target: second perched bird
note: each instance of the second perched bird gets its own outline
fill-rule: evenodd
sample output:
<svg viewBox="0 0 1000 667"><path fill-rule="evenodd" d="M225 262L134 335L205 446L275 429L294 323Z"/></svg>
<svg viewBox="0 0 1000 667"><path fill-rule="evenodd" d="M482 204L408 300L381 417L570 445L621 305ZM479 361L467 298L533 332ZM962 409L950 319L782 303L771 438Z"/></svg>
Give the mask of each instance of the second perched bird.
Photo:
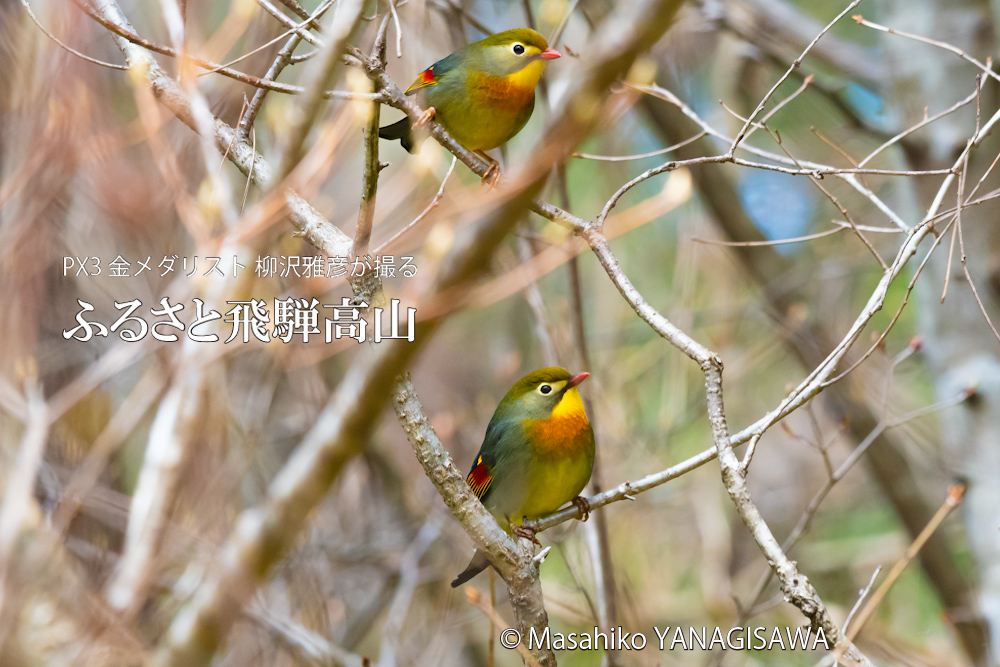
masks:
<svg viewBox="0 0 1000 667"><path fill-rule="evenodd" d="M534 92L548 60L562 57L559 52L548 47L546 39L532 29L520 28L502 32L470 44L434 64L422 72L405 92L409 96L423 89L428 107L425 119L435 118L462 145L485 158L491 166L483 180L488 180L498 169L497 163L483 152L504 144L522 129L532 114L535 99ZM412 126L409 117L379 129L379 136L386 139L398 139L407 151L413 152Z"/></svg>
<svg viewBox="0 0 1000 667"><path fill-rule="evenodd" d="M583 510L585 521L590 508L588 503L579 495L592 475L595 455L595 438L577 387L589 374L584 372L573 375L563 368L552 367L534 371L517 382L500 402L488 426L483 444L467 478L467 483L504 530L534 540L534 532L520 525L524 519L537 519L552 513L571 501ZM490 563L482 552L477 551L469 565L450 585L457 588L487 567Z"/></svg>

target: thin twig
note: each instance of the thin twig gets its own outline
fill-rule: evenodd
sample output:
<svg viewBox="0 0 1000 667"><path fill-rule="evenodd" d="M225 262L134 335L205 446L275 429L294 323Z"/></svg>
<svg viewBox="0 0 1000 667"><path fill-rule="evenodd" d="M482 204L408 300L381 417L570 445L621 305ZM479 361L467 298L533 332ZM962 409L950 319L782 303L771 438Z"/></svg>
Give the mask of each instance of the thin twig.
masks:
<svg viewBox="0 0 1000 667"><path fill-rule="evenodd" d="M251 162L250 171L247 176L246 183L241 203L240 212L242 215L245 206L251 184L253 181L253 172L254 164ZM256 153L256 133L255 128L251 127L251 134L252 140L251 147L253 152Z"/></svg>
<svg viewBox="0 0 1000 667"><path fill-rule="evenodd" d="M227 68L263 50L289 35L297 37L296 44L302 37L298 30L309 24L315 19L320 18L333 4L337 0L325 0L310 17L300 24L294 26L260 46L220 66L220 68L226 67ZM200 72L198 76L204 76L218 70L211 69L204 72Z"/></svg>
<svg viewBox="0 0 1000 667"><path fill-rule="evenodd" d="M850 640L857 636L889 590L912 559L917 555L928 539L937 529L952 511L960 505L965 493L965 486L957 485L949 488L947 496L945 501L924 529L908 548L903 556L898 560L882 583L876 590L857 616L857 620L845 633Z"/></svg>
<svg viewBox="0 0 1000 667"><path fill-rule="evenodd" d="M875 258L881 267L884 274L888 268L882 257L863 233L858 227L847 210L839 201L820 181L818 177L810 175L809 179L840 212L856 235ZM798 165L800 164L787 148L786 148L778 135L772 132L764 125L765 129L774 139L783 152ZM749 463L749 459L752 454L752 449L748 451L746 463Z"/></svg>
<svg viewBox="0 0 1000 667"><path fill-rule="evenodd" d="M983 73L997 81L1000 81L1000 76L988 66L970 55L962 49L950 44L929 38L901 31L868 21L859 14L851 17L860 25L891 34L903 37L939 48L950 52L976 67Z"/></svg>
<svg viewBox="0 0 1000 667"><path fill-rule="evenodd" d="M627 86L666 101L675 106L686 116L694 122L709 135L720 142L730 145L733 140L726 135L716 130L702 119L693 110L670 91L655 85L643 86L625 83ZM886 215L902 230L909 231L910 227L904 220L883 202L876 195L861 184L854 173L844 173L826 165L804 160L800 162L809 169L832 169L831 173L841 178L870 201ZM749 153L771 160L780 164L795 164L785 156L770 152L748 144L741 144L740 149Z"/></svg>
<svg viewBox="0 0 1000 667"><path fill-rule="evenodd" d="M245 141L269 91L268 89L260 87L256 89L247 107L246 112L240 119L236 127L236 131L233 136L234 141ZM292 54L302 40L299 34L293 34L282 47L266 73L264 78L268 80L275 80L289 63Z"/></svg>
<svg viewBox="0 0 1000 667"><path fill-rule="evenodd" d="M995 337L1000 341L1000 334L991 319L980 296L967 266L961 222L960 218L956 224L959 242L961 259L961 263L965 277L970 287L981 312Z"/></svg>
<svg viewBox="0 0 1000 667"><path fill-rule="evenodd" d="M762 99L754 111L747 119L743 126L736 136L727 154L732 157L740 143L746 136L751 125L778 88L785 82L798 67L819 40L838 22L861 2L861 0L854 0L821 30L802 52Z"/></svg>
<svg viewBox="0 0 1000 667"><path fill-rule="evenodd" d="M308 17L309 15L308 11L301 6L297 0L280 0L283 4L291 10L298 16L304 19ZM322 31L322 27L317 23L313 23L312 28L318 31Z"/></svg>
<svg viewBox="0 0 1000 667"><path fill-rule="evenodd" d="M572 157L584 159L613 162L626 161L642 159L672 152L687 145L695 142L707 135L706 131L703 130L690 138L668 147L645 153L632 155L618 156L608 156L583 153L573 153Z"/></svg>
<svg viewBox="0 0 1000 667"><path fill-rule="evenodd" d="M255 77L223 66L210 60L187 54L185 58L199 67L213 70L220 74L258 88L262 88L281 93L297 95L306 92L303 87ZM110 21L80 0L72 1L92 18L110 31L134 44L153 52L172 57L178 57L178 53L175 49L154 43ZM327 90L321 94L326 99L334 98L341 99L360 99L364 100L381 99L378 95L367 93L357 93L349 91ZM350 60L347 55L344 60ZM293 56L292 61L296 61Z"/></svg>
<svg viewBox="0 0 1000 667"><path fill-rule="evenodd" d="M862 458L872 445L887 431L907 423L917 418L955 406L968 399L968 393L963 393L953 399L932 405L894 420L889 420L883 415L879 422L834 471L830 472L823 486L817 491L799 517L796 524L781 544L781 548L786 552L794 548L808 529L824 501L832 490ZM752 600L749 607L755 607L774 573L768 570L760 579L748 599Z"/></svg>
<svg viewBox="0 0 1000 667"><path fill-rule="evenodd" d="M391 247L393 243L406 234L425 218L432 210L438 206L444 194L444 190L447 183L453 172L457 162L457 157L453 156L450 166L442 180L441 185L429 204L416 218L406 225L378 247L375 252L379 253Z"/></svg>
<svg viewBox="0 0 1000 667"><path fill-rule="evenodd" d="M694 237L690 240L698 243L730 247L754 247L771 246L803 242L825 237L850 229L851 224L838 220L830 220L831 224L835 224L838 228L803 236L784 239L757 241L729 242ZM898 229L865 225L855 225L858 229L875 233L898 234L902 231Z"/></svg>
<svg viewBox="0 0 1000 667"><path fill-rule="evenodd" d="M911 134L936 121L951 114L974 101L977 96L977 92L973 91L970 95L940 112L925 118L916 124L896 135L879 146L866 157L858 163L858 167L863 167L878 155L888 148L897 143Z"/></svg>
<svg viewBox="0 0 1000 667"><path fill-rule="evenodd" d="M881 565L877 566L868 583L859 593L858 599L848 615L843 626L844 630L846 631L850 628L852 620L869 593L882 569Z"/></svg>
<svg viewBox="0 0 1000 667"><path fill-rule="evenodd" d="M759 121L755 122L742 140L746 141L751 136L756 129L767 126L767 122L778 112L805 91L814 80L814 74L809 74L803 80L802 84L792 93L783 99Z"/></svg>
<svg viewBox="0 0 1000 667"><path fill-rule="evenodd" d="M704 164L724 164L728 163L791 175L807 176L816 179L829 175L835 175L843 177L866 174L902 176L937 175L952 175L952 169L939 169L918 171L878 169L822 167L800 166L793 168L751 161L725 154L676 161L672 161L646 171L620 187L608 201L596 219L603 222L622 196L635 186L655 176L689 166Z"/></svg>
<svg viewBox="0 0 1000 667"><path fill-rule="evenodd" d="M392 18L396 31L396 54L397 58L402 58L402 32L401 25L396 7L395 0L389 0L389 6Z"/></svg>
<svg viewBox="0 0 1000 667"><path fill-rule="evenodd" d="M28 0L21 0L21 3L30 18L40 30L56 44L68 52L86 61L103 67L125 71L129 70L127 66L107 62L86 55L74 49L63 42L47 29L43 26L30 7Z"/></svg>
<svg viewBox="0 0 1000 667"><path fill-rule="evenodd" d="M432 0L434 5L440 9L444 9L453 11L457 13L475 29L487 37L494 34L494 31L489 28L486 24L475 17L455 0Z"/></svg>
<svg viewBox="0 0 1000 667"><path fill-rule="evenodd" d="M257 0L258 4L269 14L281 23L287 28L295 31L301 38L317 47L323 47L324 41L314 36L306 29L300 26L296 25L294 21L288 17L271 3L267 0ZM300 16L300 18L309 19L308 12L305 16ZM316 25L311 19L309 22Z"/></svg>

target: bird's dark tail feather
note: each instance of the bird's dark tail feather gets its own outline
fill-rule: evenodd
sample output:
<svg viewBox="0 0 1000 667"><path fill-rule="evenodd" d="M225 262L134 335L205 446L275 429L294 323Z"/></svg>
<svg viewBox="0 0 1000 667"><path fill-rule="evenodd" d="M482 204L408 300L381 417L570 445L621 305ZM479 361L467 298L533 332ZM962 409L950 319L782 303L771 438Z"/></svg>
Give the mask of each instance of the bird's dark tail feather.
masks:
<svg viewBox="0 0 1000 667"><path fill-rule="evenodd" d="M408 117L405 117L399 121L379 129L379 137L389 140L399 140L401 144L408 152L413 153L414 145L411 124Z"/></svg>
<svg viewBox="0 0 1000 667"><path fill-rule="evenodd" d="M479 549L474 554L472 559L466 569L457 576L451 583L451 588L456 588L468 581L491 565L490 561L487 558Z"/></svg>

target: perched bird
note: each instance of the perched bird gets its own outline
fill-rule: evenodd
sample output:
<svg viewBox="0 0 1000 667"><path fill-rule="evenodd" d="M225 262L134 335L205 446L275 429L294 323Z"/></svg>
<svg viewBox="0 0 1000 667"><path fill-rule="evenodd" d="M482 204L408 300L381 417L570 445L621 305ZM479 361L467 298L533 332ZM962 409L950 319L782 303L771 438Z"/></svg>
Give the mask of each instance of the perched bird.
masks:
<svg viewBox="0 0 1000 667"><path fill-rule="evenodd" d="M404 93L409 96L423 89L428 108L421 120L422 125L434 117L462 145L483 157L490 165L483 182L498 174L498 163L483 152L504 144L522 129L532 114L535 99L534 92L548 60L562 57L559 52L548 47L546 39L532 29L520 28L502 32L470 44L434 64L422 72ZM413 152L413 129L408 117L379 129L379 137L392 140L398 139L407 151Z"/></svg>
<svg viewBox="0 0 1000 667"><path fill-rule="evenodd" d="M572 375L563 368L551 367L534 371L518 381L500 402L487 428L484 441L467 478L467 483L504 530L536 542L534 531L520 524L526 519L535 519L551 514L569 501L581 508L585 521L591 510L587 501L579 495L592 475L595 456L595 438L577 387L590 374L585 372ZM450 585L457 588L490 565L486 555L477 551L469 565Z"/></svg>

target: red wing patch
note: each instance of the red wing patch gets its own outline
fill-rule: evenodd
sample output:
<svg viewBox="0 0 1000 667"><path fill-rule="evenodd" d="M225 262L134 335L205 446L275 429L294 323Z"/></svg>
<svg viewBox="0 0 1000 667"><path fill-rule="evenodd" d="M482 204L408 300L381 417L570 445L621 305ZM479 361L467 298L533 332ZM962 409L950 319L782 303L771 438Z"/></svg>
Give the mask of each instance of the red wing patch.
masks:
<svg viewBox="0 0 1000 667"><path fill-rule="evenodd" d="M437 76L434 72L434 66L432 66L422 72L412 84L406 89L405 94L409 95L421 88L438 84L437 83Z"/></svg>
<svg viewBox="0 0 1000 667"><path fill-rule="evenodd" d="M477 460L476 465L467 477L467 483L471 488L475 495L481 500L492 484L493 478L488 469L481 456Z"/></svg>

